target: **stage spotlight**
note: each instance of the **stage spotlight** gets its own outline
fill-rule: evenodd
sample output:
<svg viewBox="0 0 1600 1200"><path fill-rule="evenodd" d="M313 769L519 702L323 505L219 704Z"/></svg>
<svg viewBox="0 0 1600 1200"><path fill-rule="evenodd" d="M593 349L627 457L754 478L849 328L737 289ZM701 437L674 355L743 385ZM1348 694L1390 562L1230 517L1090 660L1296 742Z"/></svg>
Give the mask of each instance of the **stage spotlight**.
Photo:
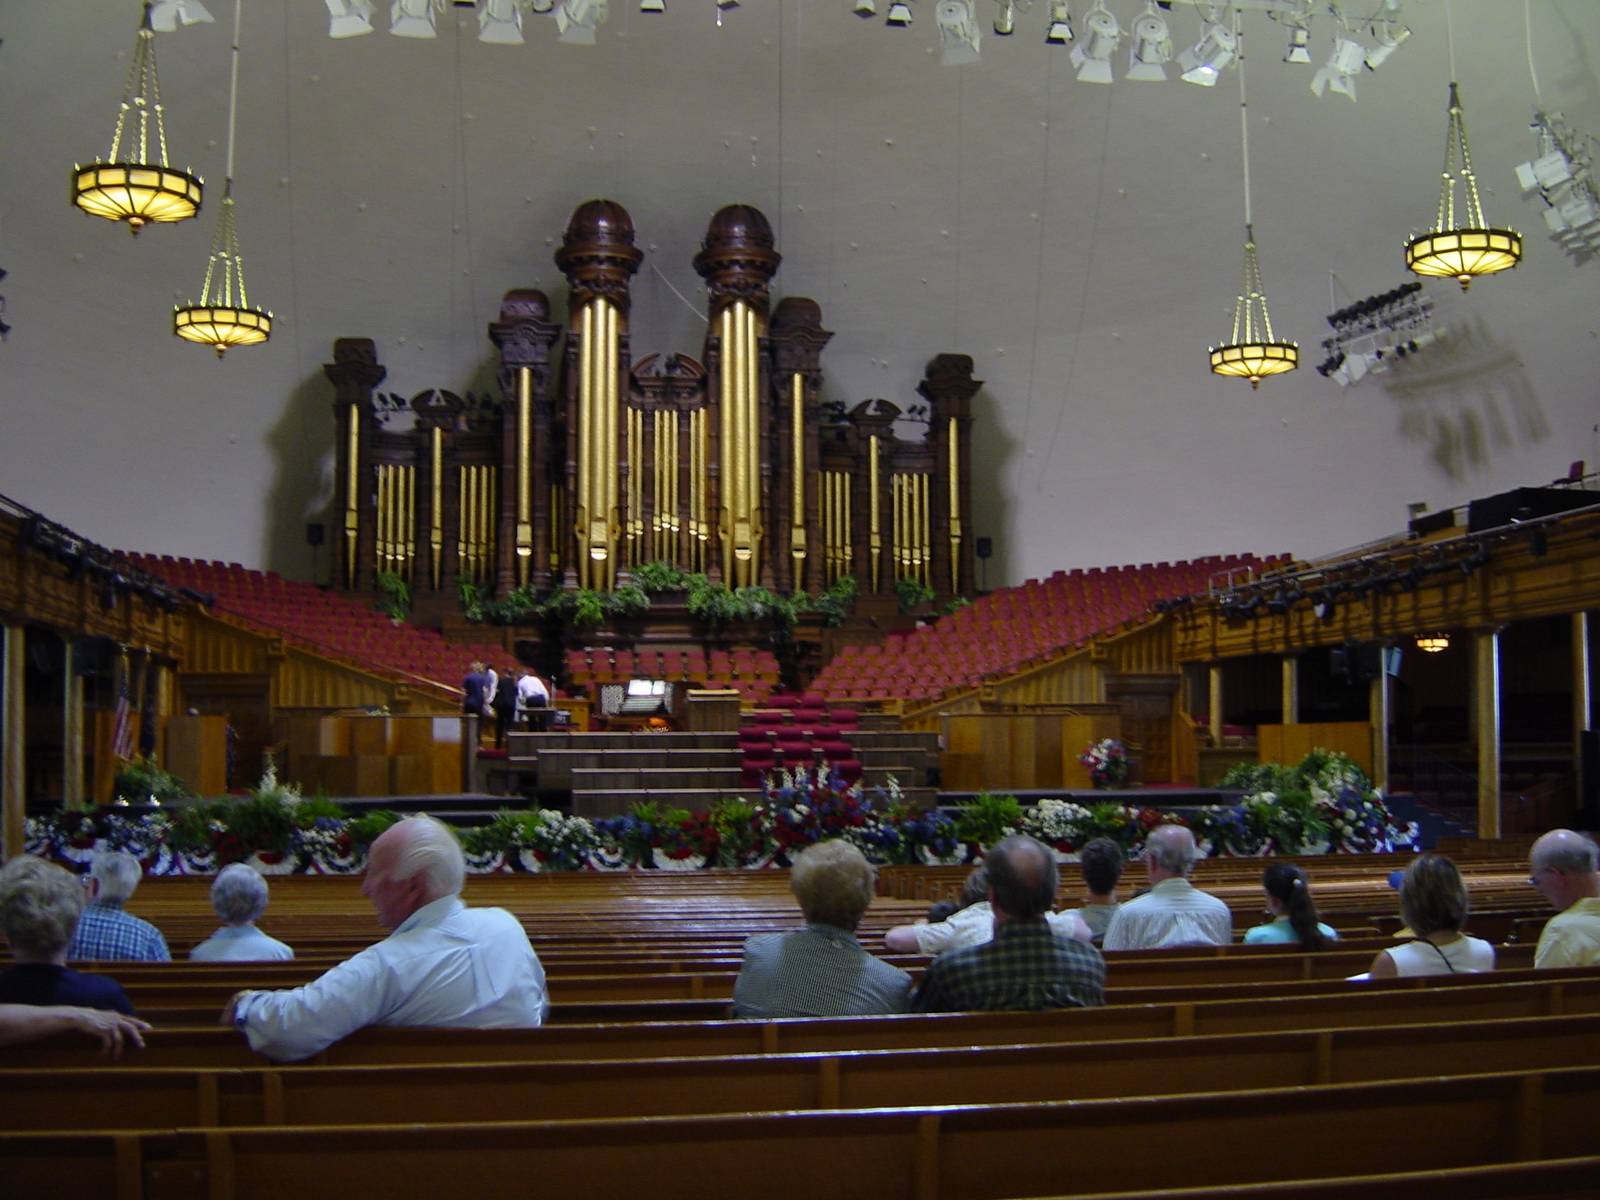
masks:
<svg viewBox="0 0 1600 1200"><path fill-rule="evenodd" d="M431 0L392 0L389 32L396 36L416 38L436 38L435 11Z"/></svg>
<svg viewBox="0 0 1600 1200"><path fill-rule="evenodd" d="M1098 1L1086 17L1087 35L1072 49L1071 60L1080 81L1105 84L1113 83L1111 60L1121 39L1121 29L1116 17Z"/></svg>
<svg viewBox="0 0 1600 1200"><path fill-rule="evenodd" d="M1401 45L1411 36L1411 29L1396 22L1373 22L1370 30L1376 43L1366 51L1364 59L1365 65L1369 70L1377 70L1392 54Z"/></svg>
<svg viewBox="0 0 1600 1200"><path fill-rule="evenodd" d="M658 14L665 13L666 9L666 0L641 0L640 5L640 12L646 14Z"/></svg>
<svg viewBox="0 0 1600 1200"><path fill-rule="evenodd" d="M994 33L998 36L1012 36L1015 31L1015 5L1014 0L1000 0L993 25Z"/></svg>
<svg viewBox="0 0 1600 1200"><path fill-rule="evenodd" d="M364 35L373 32L372 18L373 10L372 0L325 0L330 16L329 37L339 39Z"/></svg>
<svg viewBox="0 0 1600 1200"><path fill-rule="evenodd" d="M606 0L562 0L555 10L558 35L558 40L566 44L593 45L597 42L597 27L607 16Z"/></svg>
<svg viewBox="0 0 1600 1200"><path fill-rule="evenodd" d="M1313 606L1313 613L1321 621L1325 623L1332 620L1336 612L1336 606L1332 598L1325 593L1320 593L1314 601Z"/></svg>
<svg viewBox="0 0 1600 1200"><path fill-rule="evenodd" d="M1069 45L1074 39L1068 0L1052 0L1046 38L1047 43L1054 45Z"/></svg>
<svg viewBox="0 0 1600 1200"><path fill-rule="evenodd" d="M976 62L979 57L980 33L976 11L976 0L937 0L935 15L941 51L941 64L948 66L965 65Z"/></svg>
<svg viewBox="0 0 1600 1200"><path fill-rule="evenodd" d="M1178 59L1184 81L1203 86L1215 86L1220 74L1234 59L1237 48L1237 40L1233 32L1219 22L1212 21L1205 26L1201 39L1193 46L1181 53Z"/></svg>
<svg viewBox="0 0 1600 1200"><path fill-rule="evenodd" d="M1166 19L1158 10L1153 0L1148 0L1145 9L1135 21L1133 27L1133 45L1130 51L1130 65L1125 77L1131 80L1164 81L1167 77L1165 65L1171 59L1173 48Z"/></svg>
<svg viewBox="0 0 1600 1200"><path fill-rule="evenodd" d="M199 0L155 0L151 7L150 14L152 28L158 32L174 32L180 22L185 26L197 23L211 23L214 19L212 15Z"/></svg>
<svg viewBox="0 0 1600 1200"><path fill-rule="evenodd" d="M545 14L550 12L554 6L554 0L530 0L529 6L531 11L537 14Z"/></svg>
<svg viewBox="0 0 1600 1200"><path fill-rule="evenodd" d="M514 0L482 0L478 9L480 41L492 44L517 45L524 44L522 29L522 10Z"/></svg>
<svg viewBox="0 0 1600 1200"><path fill-rule="evenodd" d="M1325 65L1319 69L1310 86L1313 93L1320 97L1327 90L1349 97L1353 102L1356 98L1354 75L1362 69L1366 56L1366 49L1360 42L1341 34L1336 36L1334 49Z"/></svg>
<svg viewBox="0 0 1600 1200"><path fill-rule="evenodd" d="M1290 63L1308 64L1311 60L1309 48L1310 29L1302 25L1291 25L1289 29L1289 39L1283 61Z"/></svg>
<svg viewBox="0 0 1600 1200"><path fill-rule="evenodd" d="M852 11L860 17L866 18L875 16L877 12L876 0L856 0Z"/></svg>
<svg viewBox="0 0 1600 1200"><path fill-rule="evenodd" d="M886 19L886 24L898 27L907 27L913 22L913 16L910 4L902 0L898 0L890 4Z"/></svg>

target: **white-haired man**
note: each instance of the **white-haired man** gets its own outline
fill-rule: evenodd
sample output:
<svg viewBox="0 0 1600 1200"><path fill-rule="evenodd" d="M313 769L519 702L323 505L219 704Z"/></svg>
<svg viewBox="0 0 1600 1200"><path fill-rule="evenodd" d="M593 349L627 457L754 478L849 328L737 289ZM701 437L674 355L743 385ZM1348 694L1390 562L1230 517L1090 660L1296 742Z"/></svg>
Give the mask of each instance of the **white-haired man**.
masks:
<svg viewBox="0 0 1600 1200"><path fill-rule="evenodd" d="M1583 834L1561 828L1545 834L1535 841L1530 854L1530 882L1558 912L1544 926L1535 953L1535 968L1600 965L1600 875L1597 871L1597 845Z"/></svg>
<svg viewBox="0 0 1600 1200"><path fill-rule="evenodd" d="M361 1028L371 1025L487 1028L521 1028L541 1025L548 1011L544 971L519 921L499 908L467 908L459 898L465 863L459 843L447 827L427 816L400 820L372 844L362 889L391 935L299 988L277 991L241 991L230 1003L222 1018L245 1033L253 1049L277 1060L303 1060Z"/></svg>
<svg viewBox="0 0 1600 1200"><path fill-rule="evenodd" d="M1106 951L1204 945L1220 945L1232 942L1232 916L1224 901L1194 887L1187 878L1199 854L1191 831L1182 825L1158 825L1147 837L1144 860L1151 885L1150 892L1122 904L1113 915L1102 942Z"/></svg>
<svg viewBox="0 0 1600 1200"><path fill-rule="evenodd" d="M68 960L137 961L165 962L171 959L163 934L153 925L122 910L143 877L139 860L127 852L113 851L96 854L87 881L89 903L84 909L67 952Z"/></svg>
<svg viewBox="0 0 1600 1200"><path fill-rule="evenodd" d="M268 890L266 882L254 868L242 863L234 863L223 868L214 880L210 894L211 905L224 923L212 936L195 946L189 956L196 961L281 961L293 959L293 950L286 944L265 934L255 924L268 904Z"/></svg>

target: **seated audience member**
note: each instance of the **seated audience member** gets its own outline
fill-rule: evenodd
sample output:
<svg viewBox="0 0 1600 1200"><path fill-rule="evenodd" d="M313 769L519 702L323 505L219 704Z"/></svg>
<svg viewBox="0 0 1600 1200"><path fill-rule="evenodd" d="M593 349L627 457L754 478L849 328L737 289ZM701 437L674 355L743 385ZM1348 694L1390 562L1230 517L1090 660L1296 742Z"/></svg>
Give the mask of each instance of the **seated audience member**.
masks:
<svg viewBox="0 0 1600 1200"><path fill-rule="evenodd" d="M1101 944L1112 917L1120 906L1116 896L1124 861L1122 848L1110 838L1097 837L1085 844L1080 852L1079 868L1086 890L1084 902L1074 911L1091 931L1093 944Z"/></svg>
<svg viewBox="0 0 1600 1200"><path fill-rule="evenodd" d="M828 1016L906 1012L911 979L906 972L874 957L861 947L853 933L874 895L875 870L853 844L837 839L811 845L796 857L789 882L808 924L804 930L752 936L745 941L743 959L734 990L735 1017Z"/></svg>
<svg viewBox="0 0 1600 1200"><path fill-rule="evenodd" d="M401 819L372 844L362 889L391 935L301 987L277 991L240 991L222 1015L245 1034L253 1049L279 1060L302 1060L367 1025L485 1028L519 1028L540 1026L548 1011L544 971L521 925L513 915L499 908L467 908L459 898L466 868L460 844L450 829L429 816Z"/></svg>
<svg viewBox="0 0 1600 1200"><path fill-rule="evenodd" d="M1264 871L1263 882L1267 909L1274 920L1249 929L1244 936L1245 944L1297 944L1305 949L1316 950L1337 939L1336 931L1318 920L1316 907L1310 895L1308 878L1302 869L1291 863L1275 863Z"/></svg>
<svg viewBox="0 0 1600 1200"><path fill-rule="evenodd" d="M67 949L84 908L83 890L74 876L60 867L29 855L18 855L0 871L0 925L10 945L14 965L0 973L0 1004L77 1007L112 1010L132 1016L134 1009L120 985L108 977L84 974L66 967Z"/></svg>
<svg viewBox="0 0 1600 1200"><path fill-rule="evenodd" d="M123 911L123 906L132 896L142 877L142 868L134 855L121 851L96 853L90 871L88 885L89 904L85 907L67 952L68 960L135 961L160 962L171 961L164 937L153 924Z"/></svg>
<svg viewBox="0 0 1600 1200"><path fill-rule="evenodd" d="M224 923L223 927L191 950L190 958L196 961L278 961L291 959L295 956L289 946L265 934L255 924L269 902L267 883L254 868L241 863L235 863L221 869L212 886L210 896L212 906Z"/></svg>
<svg viewBox="0 0 1600 1200"><path fill-rule="evenodd" d="M1035 1010L1104 1004L1105 964L1099 952L1085 942L1058 934L1046 918L1055 899L1059 876L1053 852L1032 837L1012 836L990 849L986 861L994 929L991 941L946 952L931 962L911 1003L915 1011Z"/></svg>
<svg viewBox="0 0 1600 1200"><path fill-rule="evenodd" d="M1468 912L1468 893L1454 862L1441 855L1425 852L1407 867L1398 893L1402 918L1416 939L1382 951L1375 957L1369 972L1372 978L1492 971L1495 957L1493 945L1460 932Z"/></svg>
<svg viewBox="0 0 1600 1200"><path fill-rule="evenodd" d="M884 935L885 946L895 953L933 955L989 941L993 937L994 915L988 898L989 884L984 865L979 865L969 873L964 883L957 911L941 921L891 927ZM1088 943L1092 941L1092 932L1074 909L1063 912L1048 911L1045 918L1058 934Z"/></svg>
<svg viewBox="0 0 1600 1200"><path fill-rule="evenodd" d="M1148 835L1143 858L1152 887L1148 892L1120 905L1109 923L1103 942L1105 950L1139 949L1228 944L1232 939L1232 916L1225 902L1193 886L1187 879L1199 854L1191 831L1184 826L1171 824L1158 826Z"/></svg>
<svg viewBox="0 0 1600 1200"><path fill-rule="evenodd" d="M125 1041L140 1049L144 1044L142 1034L150 1029L149 1023L116 1011L69 1006L38 1006L23 1004L0 1004L0 1047L22 1044L68 1033L81 1034L100 1040L102 1054L115 1059L120 1059Z"/></svg>
<svg viewBox="0 0 1600 1200"><path fill-rule="evenodd" d="M1597 872L1597 849L1595 843L1582 834L1562 828L1546 833L1534 843L1530 857L1530 882L1558 912L1544 927L1535 951L1536 968L1592 965L1600 964L1600 876Z"/></svg>
<svg viewBox="0 0 1600 1200"><path fill-rule="evenodd" d="M934 902L929 908L926 917L926 924L937 924L946 920L960 910L961 906L957 901L947 900Z"/></svg>

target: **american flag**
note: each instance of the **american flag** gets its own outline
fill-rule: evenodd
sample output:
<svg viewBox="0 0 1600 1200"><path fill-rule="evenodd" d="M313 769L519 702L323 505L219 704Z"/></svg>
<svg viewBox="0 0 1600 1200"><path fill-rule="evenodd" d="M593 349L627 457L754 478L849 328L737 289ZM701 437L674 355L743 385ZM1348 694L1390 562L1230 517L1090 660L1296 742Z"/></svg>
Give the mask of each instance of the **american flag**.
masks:
<svg viewBox="0 0 1600 1200"><path fill-rule="evenodd" d="M112 752L118 759L129 760L134 756L134 723L132 715L128 662L124 657L117 673L118 685L112 743Z"/></svg>

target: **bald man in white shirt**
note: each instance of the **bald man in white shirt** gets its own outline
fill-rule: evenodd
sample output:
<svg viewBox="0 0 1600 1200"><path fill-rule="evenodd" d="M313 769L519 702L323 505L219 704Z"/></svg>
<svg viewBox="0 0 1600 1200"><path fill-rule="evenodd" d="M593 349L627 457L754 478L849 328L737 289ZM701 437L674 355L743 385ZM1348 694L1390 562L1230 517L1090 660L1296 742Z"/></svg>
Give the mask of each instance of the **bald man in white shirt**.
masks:
<svg viewBox="0 0 1600 1200"><path fill-rule="evenodd" d="M1187 878L1199 854L1191 831L1182 825L1157 826L1147 838L1144 860L1152 887L1148 893L1122 904L1113 916L1102 942L1106 951L1184 946L1222 945L1232 942L1232 914L1224 901L1194 887Z"/></svg>

